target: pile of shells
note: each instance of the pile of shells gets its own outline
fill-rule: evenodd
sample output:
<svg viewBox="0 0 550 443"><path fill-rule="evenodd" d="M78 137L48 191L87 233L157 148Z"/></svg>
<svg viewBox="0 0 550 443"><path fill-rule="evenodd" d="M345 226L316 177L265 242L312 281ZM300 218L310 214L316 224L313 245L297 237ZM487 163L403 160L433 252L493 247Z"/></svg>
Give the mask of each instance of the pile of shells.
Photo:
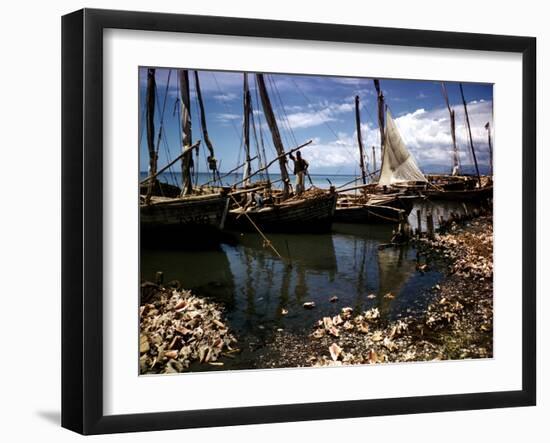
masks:
<svg viewBox="0 0 550 443"><path fill-rule="evenodd" d="M157 286L154 295L147 297L148 301L140 306L140 341L139 346L141 374L162 373L177 373L187 370L193 362L220 366L224 363L218 360L225 355L229 356L238 350L231 347L237 342L222 319L221 309L217 305L202 298L193 295L190 291L166 289Z"/></svg>
<svg viewBox="0 0 550 443"><path fill-rule="evenodd" d="M481 217L463 226L453 222L450 229L451 233L445 234L436 234L433 239L423 238L419 239L421 251L433 250L450 261L449 272L463 277L481 280L492 279L493 273L493 232L492 217Z"/></svg>
<svg viewBox="0 0 550 443"><path fill-rule="evenodd" d="M412 340L409 333L409 319L402 319L384 327L380 323L380 314L378 308L373 308L353 316L353 308L346 307L342 309L341 313L333 317L326 317L318 321L317 325L311 336L315 339L321 340L326 350L321 356L310 358L310 363L314 366L337 366L349 364L370 364L394 361L405 361L415 359L416 355L402 351L408 347Z"/></svg>

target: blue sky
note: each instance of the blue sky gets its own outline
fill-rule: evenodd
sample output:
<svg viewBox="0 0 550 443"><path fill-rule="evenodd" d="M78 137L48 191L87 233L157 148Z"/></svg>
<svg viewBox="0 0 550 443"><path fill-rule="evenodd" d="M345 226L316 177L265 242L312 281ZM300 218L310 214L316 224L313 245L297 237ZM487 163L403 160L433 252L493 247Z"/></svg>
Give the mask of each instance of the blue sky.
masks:
<svg viewBox="0 0 550 443"><path fill-rule="evenodd" d="M303 156L309 161L311 174L353 174L358 172L358 152L354 105L354 96L359 94L361 103L361 131L368 155L367 162L371 162L371 146L377 146L376 155L379 166L379 132L377 122L376 94L372 79L278 74L268 74L266 81L285 147L289 149L310 140L314 143L303 149ZM442 94L440 82L385 79L379 79L388 105L404 140L422 170L430 169L434 165L451 168L451 142L449 116ZM242 102L243 74L232 72L198 71L205 106L208 130L222 172L232 169L243 161L242 134L243 107ZM156 69L157 95L155 130L159 131L161 110L166 99L163 123L164 133L159 152L159 168L181 152L179 121L175 103L178 96L177 69ZM468 106L474 142L479 163L486 166L489 162L486 122L493 123L493 85L466 83L463 87ZM450 102L456 113L457 137L462 164L472 164L467 136L463 109L458 83L446 83ZM140 171L147 171L148 158L144 114L147 69L141 67L139 72L140 114ZM268 160L276 156L256 95L255 76L248 74L259 139L262 133ZM193 75L190 71L193 140L202 139ZM201 154L198 171L206 172L206 156ZM251 135L252 151L256 152L256 143ZM278 172L275 166L270 172Z"/></svg>

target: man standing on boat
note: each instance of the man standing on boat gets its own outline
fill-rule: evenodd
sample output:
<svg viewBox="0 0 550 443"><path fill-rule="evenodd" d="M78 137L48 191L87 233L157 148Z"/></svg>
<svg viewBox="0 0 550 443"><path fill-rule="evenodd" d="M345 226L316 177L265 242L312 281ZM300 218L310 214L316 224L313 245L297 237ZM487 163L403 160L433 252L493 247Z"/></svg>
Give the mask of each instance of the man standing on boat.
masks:
<svg viewBox="0 0 550 443"><path fill-rule="evenodd" d="M302 158L300 150L296 154L296 158L291 152L289 156L294 162L294 173L296 176L296 194L299 195L304 192L305 175L309 166L308 162Z"/></svg>

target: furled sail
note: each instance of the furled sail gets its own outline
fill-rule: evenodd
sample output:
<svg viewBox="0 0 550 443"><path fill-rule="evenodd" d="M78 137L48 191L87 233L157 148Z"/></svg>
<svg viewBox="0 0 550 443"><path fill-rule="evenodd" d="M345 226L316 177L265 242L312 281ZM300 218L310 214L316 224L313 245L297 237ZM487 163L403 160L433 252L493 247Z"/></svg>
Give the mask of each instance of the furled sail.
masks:
<svg viewBox="0 0 550 443"><path fill-rule="evenodd" d="M396 183L414 181L419 181L426 182L427 180L420 170L411 154L408 150L388 109L386 112L386 123L384 137L384 147L381 171L379 181L379 185L386 186Z"/></svg>

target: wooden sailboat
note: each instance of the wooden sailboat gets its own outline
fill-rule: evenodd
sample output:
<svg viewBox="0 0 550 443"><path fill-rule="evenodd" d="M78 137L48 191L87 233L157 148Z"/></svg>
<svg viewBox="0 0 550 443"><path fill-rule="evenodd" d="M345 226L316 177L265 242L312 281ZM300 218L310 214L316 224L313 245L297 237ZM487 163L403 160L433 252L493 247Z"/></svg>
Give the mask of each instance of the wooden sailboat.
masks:
<svg viewBox="0 0 550 443"><path fill-rule="evenodd" d="M459 175L458 152L456 143L454 110L450 106L445 86L442 84L443 93L450 116L451 128L451 133L453 144L453 174L450 176L428 176L429 181L436 186L426 189L424 193L428 197L432 199L447 200L483 200L492 197L493 189L491 176L482 176L480 173L473 141L468 111L463 89L462 84L460 84L460 89L468 132L468 138L476 173L476 177ZM491 159L491 174L492 172L492 149L490 135L489 131L489 143Z"/></svg>
<svg viewBox="0 0 550 443"><path fill-rule="evenodd" d="M239 191L248 196L249 201L254 201L253 205L246 205L243 200L239 201L234 197L235 205L229 212L228 221L228 226L241 230L253 230L258 228L265 232L316 232L330 230L336 203L336 194L332 188L328 191L315 188L298 195L292 193L287 164L287 156L310 143L305 144L285 153L275 116L268 93L263 74L256 74L256 81L262 105L264 115L270 130L277 157L271 163L278 162L282 181L282 189L273 189L270 183ZM247 130L250 101L245 99L245 147L247 158L250 158ZM247 161L244 184L250 186L250 179L254 174L250 173L251 164ZM267 170L269 164L260 169Z"/></svg>
<svg viewBox="0 0 550 443"><path fill-rule="evenodd" d="M157 157L153 136L154 132L155 74L155 69L148 69L147 96L147 138L149 154L149 176L141 184L146 185L147 191L145 195L140 195L140 223L142 235L142 240L148 238L150 233L155 233L151 237L156 241L163 237L171 238L175 241L183 236L200 240L201 236L197 237L197 233L209 234L213 230L223 229L228 209L229 199L225 190L202 189L193 185L192 174L193 160L192 153L199 149L200 141L192 145L189 84L189 77L187 69L179 71L183 145L182 153L161 170L157 171ZM181 159L182 166L182 186L180 194L176 197L172 196L153 195L154 183L159 174ZM215 174L216 172L212 146L206 132L206 121L202 120L203 134L209 149L209 163ZM204 118L202 99L199 99L202 118ZM200 97L200 86L197 80L196 84L198 97Z"/></svg>
<svg viewBox="0 0 550 443"><path fill-rule="evenodd" d="M367 186L367 173L364 158L364 151L360 123L360 111L359 96L355 96L355 109L357 140L359 149L359 159L362 185L355 188L340 191L335 214L335 221L345 223L397 223L407 217L412 208L412 202L408 199L403 199L399 193L380 193L375 185ZM347 194L350 190L362 190L359 195Z"/></svg>

